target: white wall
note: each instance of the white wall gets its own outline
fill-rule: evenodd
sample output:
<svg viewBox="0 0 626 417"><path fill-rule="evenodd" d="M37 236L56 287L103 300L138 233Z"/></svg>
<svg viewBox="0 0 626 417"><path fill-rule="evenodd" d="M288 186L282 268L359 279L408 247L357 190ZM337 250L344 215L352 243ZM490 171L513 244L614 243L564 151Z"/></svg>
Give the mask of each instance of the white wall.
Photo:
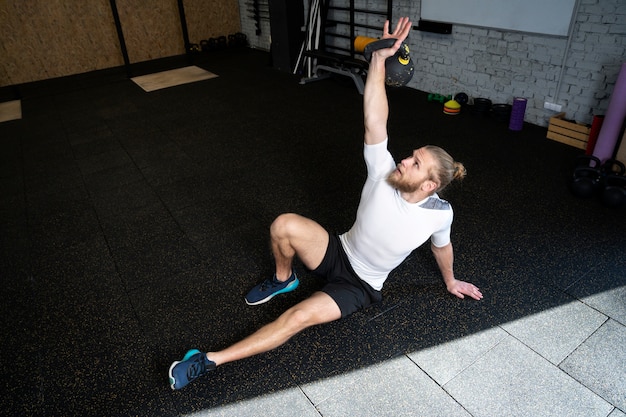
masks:
<svg viewBox="0 0 626 417"><path fill-rule="evenodd" d="M264 18L259 22L260 34L256 35L257 28L255 20L253 19L252 4L252 0L239 0L239 5L241 20L241 28L243 33L247 35L248 41L251 47L267 51L269 51L271 46L270 25L269 20ZM259 0L260 7L263 11L268 9L268 0ZM294 1L305 1L308 5L308 0L291 0ZM262 12L262 16L266 17L268 13Z"/></svg>
<svg viewBox="0 0 626 417"><path fill-rule="evenodd" d="M427 92L453 94L462 91L473 97L486 97L497 103L511 103L514 97L526 97L528 101L525 121L545 127L554 112L544 109L544 102L549 101L561 105L568 118L589 124L594 114L605 114L621 64L626 61L626 3L622 0L580 0L570 38L498 30L455 24L451 35L440 35L412 30L409 41L412 56L416 64L416 73L409 86ZM254 23L244 11L249 0L239 0L243 30L254 47L270 50L269 22L259 37L255 35ZM417 25L421 2L417 0L394 0L394 18L407 14ZM385 2L373 0L356 0L356 8L385 9ZM349 0L331 0L334 5L347 5ZM361 35L378 36L377 32L360 31ZM367 24L377 24L377 18L369 16Z"/></svg>

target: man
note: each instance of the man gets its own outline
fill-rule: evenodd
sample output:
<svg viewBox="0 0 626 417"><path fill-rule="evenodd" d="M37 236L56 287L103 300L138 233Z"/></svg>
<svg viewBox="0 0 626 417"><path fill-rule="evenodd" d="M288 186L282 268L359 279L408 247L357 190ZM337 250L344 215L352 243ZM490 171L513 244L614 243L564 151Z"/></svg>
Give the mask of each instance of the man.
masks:
<svg viewBox="0 0 626 417"><path fill-rule="evenodd" d="M362 193L355 223L348 232L339 236L332 236L318 223L295 214L283 214L274 221L270 230L272 248L276 264L275 276L252 289L245 298L249 305L263 304L276 295L294 290L298 285L298 279L291 265L296 255L308 269L328 279L323 289L289 309L274 321L242 340L221 351L203 353L194 349L189 351L181 361L174 362L168 371L172 389L180 389L201 375L223 364L245 358L276 348L307 327L332 321L345 317L382 299L380 291L389 273L396 267L416 248L430 238L432 250L448 291L460 298L467 296L480 300L483 296L475 285L455 279L453 271L453 250L450 241L450 231L453 215L450 205L436 195L454 178L461 178L466 174L462 164L456 162L442 149L432 146L422 147L396 165L387 149L387 134L388 104L385 86L385 60L396 52L410 31L411 23L408 18L401 18L393 33L389 34L389 21L385 22L383 38L397 38L393 47L376 51L372 55L364 93L364 118L365 122L364 153L368 174Z"/></svg>

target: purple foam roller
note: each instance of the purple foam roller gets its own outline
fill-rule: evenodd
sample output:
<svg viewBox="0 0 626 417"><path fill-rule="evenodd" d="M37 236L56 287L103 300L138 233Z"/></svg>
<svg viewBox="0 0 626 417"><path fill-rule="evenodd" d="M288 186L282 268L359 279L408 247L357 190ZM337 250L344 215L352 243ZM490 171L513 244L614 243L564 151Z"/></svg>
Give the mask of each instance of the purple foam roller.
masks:
<svg viewBox="0 0 626 417"><path fill-rule="evenodd" d="M626 116L626 63L623 63L615 85L607 111L592 155L598 158L603 162L613 157L613 155L622 125Z"/></svg>
<svg viewBox="0 0 626 417"><path fill-rule="evenodd" d="M509 129L515 131L521 131L523 126L526 106L527 104L527 99L523 98L515 98L513 102L509 124Z"/></svg>

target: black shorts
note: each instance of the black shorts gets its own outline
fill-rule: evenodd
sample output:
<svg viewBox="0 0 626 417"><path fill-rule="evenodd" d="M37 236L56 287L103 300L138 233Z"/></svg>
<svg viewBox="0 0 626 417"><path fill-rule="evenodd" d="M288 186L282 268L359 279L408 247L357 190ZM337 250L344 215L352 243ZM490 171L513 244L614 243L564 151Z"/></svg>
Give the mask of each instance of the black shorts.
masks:
<svg viewBox="0 0 626 417"><path fill-rule="evenodd" d="M337 235L329 234L329 244L324 258L319 266L311 272L327 279L327 284L320 290L327 294L336 302L340 309L342 317L346 317L358 310L379 302L383 299L381 292L374 289L364 281L358 277L351 266L339 239Z"/></svg>

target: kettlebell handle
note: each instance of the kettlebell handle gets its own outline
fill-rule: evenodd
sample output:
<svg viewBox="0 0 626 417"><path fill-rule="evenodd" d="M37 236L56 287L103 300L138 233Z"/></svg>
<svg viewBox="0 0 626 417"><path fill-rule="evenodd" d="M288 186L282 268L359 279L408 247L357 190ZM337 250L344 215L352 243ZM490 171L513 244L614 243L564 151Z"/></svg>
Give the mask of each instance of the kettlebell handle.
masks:
<svg viewBox="0 0 626 417"><path fill-rule="evenodd" d="M592 155L584 155L577 157L575 161L575 168L582 167L586 167L593 168L599 170L601 166L601 163L600 159Z"/></svg>
<svg viewBox="0 0 626 417"><path fill-rule="evenodd" d="M409 48L407 44L403 42L400 47L392 56L388 57L385 61L385 81L386 85L394 87L400 87L406 85L412 78L414 71L414 65L409 55ZM392 47L398 39L387 38L376 41L370 43L365 46L363 54L367 61L370 62L373 51Z"/></svg>
<svg viewBox="0 0 626 417"><path fill-rule="evenodd" d="M370 62L371 60L372 53L377 50L383 49L390 48L394 45L397 39L393 38L388 38L384 39L381 39L370 43L365 46L363 53L363 55L367 62ZM409 57L408 48L401 46L398 51L401 58L407 61Z"/></svg>
<svg viewBox="0 0 626 417"><path fill-rule="evenodd" d="M626 172L626 167L623 163L618 160L614 159L607 159L601 167L601 171L606 175L610 175L615 174L613 175L623 176Z"/></svg>

